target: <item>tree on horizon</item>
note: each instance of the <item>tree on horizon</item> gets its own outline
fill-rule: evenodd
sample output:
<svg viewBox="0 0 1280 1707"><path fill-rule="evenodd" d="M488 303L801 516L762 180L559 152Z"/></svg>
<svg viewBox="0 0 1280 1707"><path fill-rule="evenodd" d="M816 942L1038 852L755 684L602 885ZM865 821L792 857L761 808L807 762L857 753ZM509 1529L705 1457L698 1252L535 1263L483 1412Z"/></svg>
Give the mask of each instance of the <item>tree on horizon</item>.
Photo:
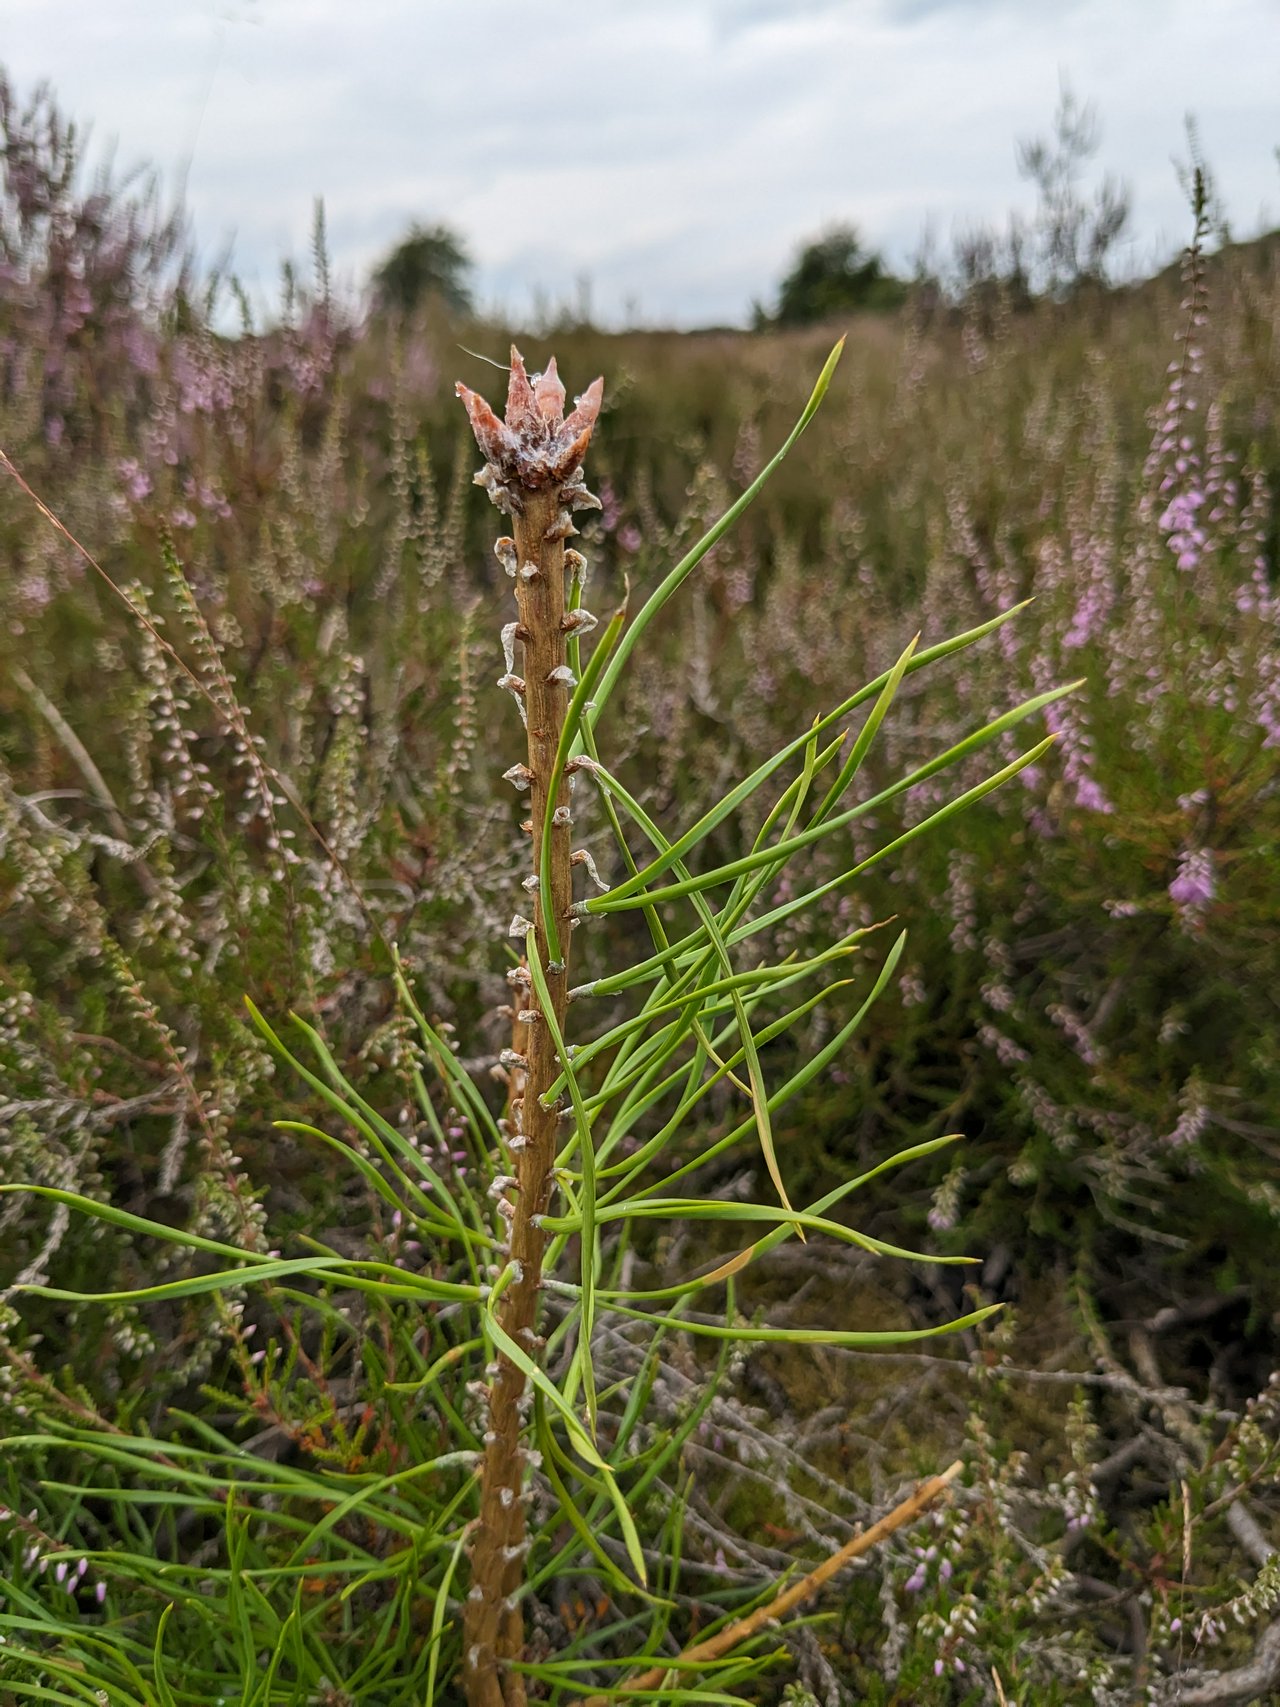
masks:
<svg viewBox="0 0 1280 1707"><path fill-rule="evenodd" d="M375 269L372 280L376 307L382 310L410 314L432 295L456 312L469 312L474 305L469 280L473 264L462 237L445 224L426 226L415 223L406 236Z"/></svg>
<svg viewBox="0 0 1280 1707"><path fill-rule="evenodd" d="M838 223L801 247L780 286L776 310L770 315L757 305L756 326L795 326L811 324L859 310L883 310L898 306L905 299L906 285L887 271L880 253L867 249L854 225Z"/></svg>

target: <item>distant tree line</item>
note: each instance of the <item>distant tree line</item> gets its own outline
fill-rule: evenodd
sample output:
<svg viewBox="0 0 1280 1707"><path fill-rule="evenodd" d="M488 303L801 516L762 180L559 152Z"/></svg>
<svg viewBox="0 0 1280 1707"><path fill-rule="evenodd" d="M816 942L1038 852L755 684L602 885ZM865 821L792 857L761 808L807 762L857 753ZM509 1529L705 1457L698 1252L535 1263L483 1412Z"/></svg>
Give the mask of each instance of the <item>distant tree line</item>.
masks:
<svg viewBox="0 0 1280 1707"><path fill-rule="evenodd" d="M976 225L957 235L951 254L943 265L923 254L910 281L894 274L851 222L837 222L799 247L770 307L755 302L751 318L757 330L803 326L858 313L896 310L915 291L920 300L980 301L996 296L1018 308L1044 296L1057 301L1110 282L1116 248L1128 225L1131 201L1126 186L1109 174L1090 190L1085 170L1098 148L1099 132L1095 111L1064 86L1049 136L1018 143L1019 173L1036 187L1037 205L1029 221L1013 214L1004 228ZM377 268L372 278L375 308L408 315L432 298L456 313L472 311L471 260L463 240L446 225L414 226Z"/></svg>
<svg viewBox="0 0 1280 1707"><path fill-rule="evenodd" d="M888 310L900 306L908 294L908 284L887 271L881 255L865 248L857 230L850 224L837 224L815 239L802 246L780 286L776 308L771 313L757 303L752 314L756 328L800 326L834 319L851 312Z"/></svg>

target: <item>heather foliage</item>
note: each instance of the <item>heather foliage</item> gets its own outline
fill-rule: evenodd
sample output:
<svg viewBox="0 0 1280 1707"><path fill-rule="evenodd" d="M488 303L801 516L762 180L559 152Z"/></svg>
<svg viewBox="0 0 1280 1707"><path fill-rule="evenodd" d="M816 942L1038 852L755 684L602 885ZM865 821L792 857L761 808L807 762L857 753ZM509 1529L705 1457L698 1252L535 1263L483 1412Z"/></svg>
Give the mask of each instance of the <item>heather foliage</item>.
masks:
<svg viewBox="0 0 1280 1707"><path fill-rule="evenodd" d="M762 1051L771 1082L798 1086L767 1132L796 1206L912 1148L891 1192L864 1187L861 1232L943 1257L992 1251L974 1286L783 1238L725 1299L685 1298L657 1336L599 1301L587 1366L568 1302L545 1355L577 1416L593 1384L609 1441L604 1469L584 1461L550 1390L537 1387L527 1625L543 1694L567 1702L618 1679L610 1659L673 1656L694 1632L764 1601L796 1557L819 1558L958 1449L967 1467L948 1509L892 1539L843 1589L841 1622L795 1626L766 1682L752 1676L777 1634L688 1681L687 1698L815 1700L1229 1700L1195 1672L1248 1665L1275 1600L1274 1266L1280 709L1274 250L1203 255L1203 205L1182 276L1087 305L1018 314L999 291L856 329L819 421L649 631L602 724L608 775L629 782L638 824L684 825L921 638L921 651L1035 598L982 642L901 681L857 777L865 812L768 877L762 964L856 946L875 974L799 1010ZM135 186L79 184L74 143L47 97L24 105L1 84L0 446L99 567L5 475L0 498L0 1183L45 1188L1 1197L4 1359L4 1700L107 1700L299 1702L452 1700L481 1407L494 1209L486 1194L504 1029L501 941L527 864L501 769L516 756L496 637L508 597L446 379L463 359L430 309L390 326L332 298L319 235L312 283L290 276L277 323L216 333L233 281L195 290L177 223ZM599 609L656 584L754 481L799 408L819 351L804 333L756 340L602 336L557 335L566 370L614 375L591 464L602 508L579 521ZM1055 684L1082 676L1084 690L1047 706L1057 751L849 883L844 874L1019 754L1011 733L897 796L896 780ZM636 1221L600 1241L596 1294L662 1289L735 1244L718 1224ZM702 1200L775 1204L759 1132L716 1154L743 1107L722 1084L668 1157ZM794 771L708 831L700 871L731 864L797 807ZM1011 1312L892 1362L804 1329L930 1329L1000 1297ZM602 975L655 952L640 910L601 898L580 950ZM582 846L618 886L605 801L583 818ZM706 1329L768 1320L781 1341L708 1340ZM830 774L803 742L796 762L820 801ZM624 1172L644 1123L611 1139ZM506 353L492 327L461 341Z"/></svg>

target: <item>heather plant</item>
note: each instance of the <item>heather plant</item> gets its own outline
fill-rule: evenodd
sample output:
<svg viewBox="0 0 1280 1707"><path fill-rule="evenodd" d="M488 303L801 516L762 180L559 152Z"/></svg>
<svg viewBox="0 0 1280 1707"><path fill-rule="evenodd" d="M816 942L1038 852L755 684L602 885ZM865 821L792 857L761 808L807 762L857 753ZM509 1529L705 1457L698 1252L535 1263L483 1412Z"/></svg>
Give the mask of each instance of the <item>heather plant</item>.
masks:
<svg viewBox="0 0 1280 1707"><path fill-rule="evenodd" d="M908 969L892 1045L918 1090L902 1107L911 1128L936 1098L936 1119L953 1125L969 1106L988 1124L998 1107L999 1152L966 1149L964 1181L952 1173L931 1214L942 1230L1013 1189L1039 1232L1065 1247L1093 1223L1092 1246L1105 1266L1136 1239L1221 1262L1231 1283L1231 1247L1266 1234L1272 1214L1265 1155L1276 1099L1272 1005L1256 1000L1258 968L1275 954L1267 897L1273 885L1276 626L1271 488L1266 441L1229 445L1231 363L1210 383L1205 344L1210 322L1202 200L1186 265L1180 331L1141 473L1126 472L1119 424L1093 377L1075 407L1034 394L1021 421L1036 473L1024 496L984 494L966 465L951 468L930 569L915 605L927 634L943 609L981 613L1034 594L1033 620L999 637L998 663L955 677L957 719L1080 667L1088 686L1047 714L1062 743L1062 771L1024 771L1018 789L970 821L971 843L938 857L922 845L908 860L912 891L945 895L934 942ZM1013 866L998 850L1011 844L1031 850L1032 870ZM891 724L882 753L897 760L906 732ZM953 1036L963 1075L948 1067L943 1036ZM998 382L980 369L973 381L979 397ZM928 971L947 956L946 983Z"/></svg>
<svg viewBox="0 0 1280 1707"><path fill-rule="evenodd" d="M1034 767L975 811L947 844L916 843L885 882L870 872L856 897L830 903L864 922L912 897L919 913L899 990L804 1109L837 1157L860 1153L862 1134L886 1120L903 1133L968 1126L970 1143L921 1209L942 1237L955 1225L997 1243L1021 1223L1037 1237L1015 1239L1020 1267L1084 1260L1104 1293L1135 1250L1147 1252L1154 1309L1207 1261L1229 1289L1269 1243L1276 1023L1267 991L1273 965L1275 597L1273 485L1278 465L1273 410L1240 376L1275 369L1262 329L1275 294L1274 262L1205 255L1202 204L1179 303L1116 304L1113 341L1071 352L1067 333L1010 320L990 335L968 319L950 335L905 342L897 385L873 396L833 430L840 451L814 474L821 487L846 489L820 516L781 510L723 550L693 597L702 607L667 650L665 691L688 759L659 783L678 792L683 774L735 762L744 743L774 740L799 693L833 686L882 644L905 608L928 638L961 609L970 623L1029 596L1029 612L930 698L929 715L958 728L1078 669L1087 686L1047 714L1062 738L1062 769ZM687 503L696 516L733 492L747 439L705 459ZM913 683L907 682L869 766L890 769L918 750ZM1152 388L1144 407L1110 377L1126 346L1143 350ZM830 853L833 868L869 845L859 825ZM784 926L786 946L810 950L819 938Z"/></svg>

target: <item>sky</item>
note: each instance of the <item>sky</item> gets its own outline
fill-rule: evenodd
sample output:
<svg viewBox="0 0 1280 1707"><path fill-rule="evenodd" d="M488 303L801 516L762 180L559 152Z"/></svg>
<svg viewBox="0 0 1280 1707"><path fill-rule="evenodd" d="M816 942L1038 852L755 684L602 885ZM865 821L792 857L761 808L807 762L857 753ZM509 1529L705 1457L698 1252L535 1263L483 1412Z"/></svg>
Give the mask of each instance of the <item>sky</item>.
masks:
<svg viewBox="0 0 1280 1707"><path fill-rule="evenodd" d="M455 227L473 255L479 301L512 317L588 297L603 324L744 324L754 299L769 300L798 245L835 222L851 223L898 269L907 270L927 228L943 250L960 230L1032 208L1035 195L1017 171L1016 142L1048 133L1062 83L1096 108L1101 132L1095 175L1110 169L1130 186L1135 213L1120 267L1136 273L1164 263L1188 240L1189 219L1174 162L1188 158L1185 118L1191 112L1233 229L1241 237L1280 223L1280 0L602 0L554 5L525 0L1 0L0 60L21 92L47 79L67 114L91 129L89 159L155 167L167 192L182 195L204 256L224 252L261 303L274 301L282 258L306 258L315 200L323 196L335 276L354 291L414 220Z"/></svg>

